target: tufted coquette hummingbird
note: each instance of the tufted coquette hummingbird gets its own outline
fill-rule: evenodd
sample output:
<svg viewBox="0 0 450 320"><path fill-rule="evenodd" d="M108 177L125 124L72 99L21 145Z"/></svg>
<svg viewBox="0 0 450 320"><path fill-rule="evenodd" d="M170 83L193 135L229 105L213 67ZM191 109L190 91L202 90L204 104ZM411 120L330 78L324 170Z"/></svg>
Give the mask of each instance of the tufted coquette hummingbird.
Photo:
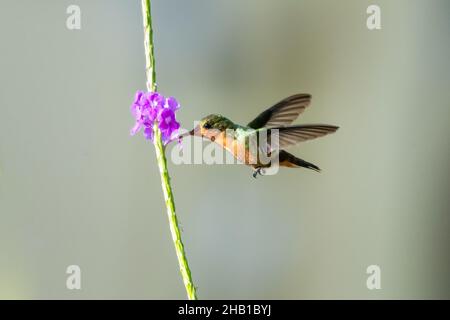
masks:
<svg viewBox="0 0 450 320"><path fill-rule="evenodd" d="M320 172L319 167L295 156L283 150L304 141L320 137L335 132L338 126L321 124L291 125L294 120L311 104L311 94L296 94L282 100L260 114L245 126L240 125L219 114L212 114L201 119L194 129L180 136L181 137L190 135L203 137L219 145L228 151L239 161L254 168L253 177L264 173L264 168L270 167L274 161L263 161L259 151L264 150L269 157L277 156L279 166L293 168L303 167ZM255 141L256 148L252 148L252 143L248 141ZM261 138L262 134L266 137L266 141Z"/></svg>

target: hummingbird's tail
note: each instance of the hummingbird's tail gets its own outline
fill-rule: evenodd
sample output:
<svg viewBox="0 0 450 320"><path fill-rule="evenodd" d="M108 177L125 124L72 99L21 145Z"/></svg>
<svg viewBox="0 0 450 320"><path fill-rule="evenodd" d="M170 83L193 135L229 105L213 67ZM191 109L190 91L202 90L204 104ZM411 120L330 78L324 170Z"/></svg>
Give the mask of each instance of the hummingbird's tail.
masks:
<svg viewBox="0 0 450 320"><path fill-rule="evenodd" d="M315 171L320 172L320 168L315 165L304 160L296 157L293 155L283 150L281 150L279 154L279 165L282 166L294 168L301 167L307 168Z"/></svg>

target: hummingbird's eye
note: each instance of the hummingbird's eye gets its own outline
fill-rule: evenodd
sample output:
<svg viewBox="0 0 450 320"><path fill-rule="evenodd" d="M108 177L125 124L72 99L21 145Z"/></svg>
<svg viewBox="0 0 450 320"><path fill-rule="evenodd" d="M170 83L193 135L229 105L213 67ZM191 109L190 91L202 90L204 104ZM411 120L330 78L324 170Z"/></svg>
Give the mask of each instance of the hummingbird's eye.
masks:
<svg viewBox="0 0 450 320"><path fill-rule="evenodd" d="M206 122L203 126L203 128L208 129L210 129L212 127L210 123Z"/></svg>

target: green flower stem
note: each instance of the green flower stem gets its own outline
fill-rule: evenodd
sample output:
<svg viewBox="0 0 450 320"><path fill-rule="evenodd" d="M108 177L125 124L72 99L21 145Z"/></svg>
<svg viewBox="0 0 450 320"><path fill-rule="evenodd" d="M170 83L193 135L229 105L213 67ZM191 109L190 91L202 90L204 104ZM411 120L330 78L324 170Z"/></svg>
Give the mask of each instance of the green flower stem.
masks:
<svg viewBox="0 0 450 320"><path fill-rule="evenodd" d="M174 199L170 182L170 177L168 171L164 145L161 138L161 133L156 124L153 129L154 133L154 144L161 178L161 182L164 195L172 238L175 248L181 273L189 300L197 300L196 289L193 283L191 273L185 252L183 243L181 239L181 233L179 229L176 213ZM148 90L153 92L157 91L156 84L155 62L153 50L153 35L151 15L151 0L142 0L142 5L144 32L144 41L146 57L146 63L147 85Z"/></svg>
<svg viewBox="0 0 450 320"><path fill-rule="evenodd" d="M155 60L154 56L153 37L152 21L151 10L151 0L142 0L143 23L144 29L144 42L146 62L147 88L149 92L156 92L157 88L156 81Z"/></svg>
<svg viewBox="0 0 450 320"><path fill-rule="evenodd" d="M191 300L197 300L196 289L192 280L191 273L186 256L183 243L181 239L181 234L178 225L173 195L170 183L170 177L167 168L167 163L163 144L161 138L161 134L159 128L154 128L155 135L154 143L156 151L158 165L160 171L162 187L165 199L169 221L170 229L176 252L181 273L188 297Z"/></svg>

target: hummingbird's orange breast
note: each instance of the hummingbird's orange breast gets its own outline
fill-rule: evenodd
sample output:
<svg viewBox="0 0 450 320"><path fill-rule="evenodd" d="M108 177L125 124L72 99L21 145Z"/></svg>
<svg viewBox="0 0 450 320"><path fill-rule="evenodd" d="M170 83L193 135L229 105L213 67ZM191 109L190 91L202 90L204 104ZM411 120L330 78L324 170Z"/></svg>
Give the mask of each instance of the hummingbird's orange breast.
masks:
<svg viewBox="0 0 450 320"><path fill-rule="evenodd" d="M254 165L258 163L257 154L253 154L246 146L245 141L240 141L236 139L232 136L228 135L224 132L217 135L211 140L223 147L226 150L232 154L234 158L245 164L250 165Z"/></svg>

